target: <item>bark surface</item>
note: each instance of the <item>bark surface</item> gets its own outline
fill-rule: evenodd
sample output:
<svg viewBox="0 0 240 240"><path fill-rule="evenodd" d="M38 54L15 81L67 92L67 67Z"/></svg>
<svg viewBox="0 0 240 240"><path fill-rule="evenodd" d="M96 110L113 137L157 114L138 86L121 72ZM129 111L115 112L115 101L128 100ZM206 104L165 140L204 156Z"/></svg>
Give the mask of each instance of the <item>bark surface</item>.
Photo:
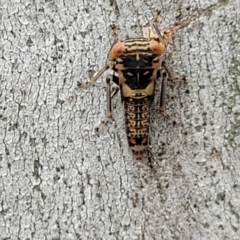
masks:
<svg viewBox="0 0 240 240"><path fill-rule="evenodd" d="M1 239L62 239L67 240L84 239L157 239L240 239L239 221L240 209L240 69L240 0L209 0L189 1L147 0L143 1L109 0L1 1L1 15L0 102L0 227ZM142 25L152 18L156 10L161 10L162 26L167 27L186 20L190 23L175 34L168 61L174 73L186 77L186 83L169 83L167 91L167 110L179 123L175 126L169 125L158 110L159 89L156 94L151 117L151 156L137 162L128 147L124 123L124 110L118 94L113 101L113 122L102 128L97 136L93 130L105 116L106 106L105 83L106 74L101 77L94 87L77 89L77 81L86 81L97 71L105 65L108 51L113 39L110 32L110 25L114 23L120 30L120 39L140 36Z"/></svg>

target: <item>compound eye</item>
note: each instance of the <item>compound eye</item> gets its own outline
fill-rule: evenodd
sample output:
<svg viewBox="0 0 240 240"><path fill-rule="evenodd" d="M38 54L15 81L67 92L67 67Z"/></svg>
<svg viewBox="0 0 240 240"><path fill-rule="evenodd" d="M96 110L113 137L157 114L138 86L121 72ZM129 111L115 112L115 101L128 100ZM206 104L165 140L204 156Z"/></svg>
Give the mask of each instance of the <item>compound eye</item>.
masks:
<svg viewBox="0 0 240 240"><path fill-rule="evenodd" d="M165 50L164 46L162 44L155 40L152 40L150 43L150 48L153 52L154 53L158 55L162 55Z"/></svg>
<svg viewBox="0 0 240 240"><path fill-rule="evenodd" d="M119 42L120 43L116 43L112 48L109 53L109 59L110 61L115 59L120 55L122 54L124 50L124 46L123 43Z"/></svg>

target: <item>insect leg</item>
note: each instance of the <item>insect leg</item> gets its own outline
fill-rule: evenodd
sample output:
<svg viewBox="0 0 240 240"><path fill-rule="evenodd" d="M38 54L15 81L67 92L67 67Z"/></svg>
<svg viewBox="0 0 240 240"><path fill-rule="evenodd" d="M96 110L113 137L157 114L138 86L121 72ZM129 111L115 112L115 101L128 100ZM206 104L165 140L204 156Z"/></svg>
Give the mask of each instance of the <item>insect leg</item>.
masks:
<svg viewBox="0 0 240 240"><path fill-rule="evenodd" d="M161 65L164 67L168 75L168 78L172 81L181 81L186 79L184 77L174 76L170 68L166 62L164 60Z"/></svg>
<svg viewBox="0 0 240 240"><path fill-rule="evenodd" d="M158 19L160 15L160 11L157 11L156 15L151 23L150 23L152 27L153 27L158 36L159 40L163 45L165 48L166 46L166 42L165 42L160 30L158 27Z"/></svg>
<svg viewBox="0 0 240 240"><path fill-rule="evenodd" d="M185 26L189 24L190 22L189 20L182 22L168 29L162 30L159 29L158 24L158 19L160 15L160 11L157 11L157 13L153 20L150 23L151 28L153 28L158 37L159 41L162 43L165 48L167 48L168 44L172 42L172 38L176 31Z"/></svg>
<svg viewBox="0 0 240 240"><path fill-rule="evenodd" d="M109 64L107 64L97 73L98 74L89 81L87 82L79 82L79 80L77 84L78 86L79 87L90 86L94 85L94 84L97 80L104 72L110 68ZM118 36L117 29L116 31L116 27L117 26L113 25L112 28L114 39L114 41L109 51L110 52L113 46L119 41Z"/></svg>
<svg viewBox="0 0 240 240"><path fill-rule="evenodd" d="M97 73L95 77L93 77L90 81L86 82L80 82L78 81L77 83L78 87L91 86L95 83L100 76L108 69L109 69L109 65L104 66L98 73Z"/></svg>
<svg viewBox="0 0 240 240"><path fill-rule="evenodd" d="M103 125L105 125L112 120L112 102L111 100L113 96L117 93L118 89L115 89L112 93L110 82L113 81L115 82L117 77L111 74L109 74L106 79L106 88L107 104L107 110L105 119L103 120L99 126L95 128L97 132Z"/></svg>
<svg viewBox="0 0 240 240"><path fill-rule="evenodd" d="M167 113L166 108L165 100L166 90L167 85L168 77L165 71L162 75L162 83L160 95L160 111L162 115L166 118L167 118L170 123L175 124L176 122L176 120Z"/></svg>

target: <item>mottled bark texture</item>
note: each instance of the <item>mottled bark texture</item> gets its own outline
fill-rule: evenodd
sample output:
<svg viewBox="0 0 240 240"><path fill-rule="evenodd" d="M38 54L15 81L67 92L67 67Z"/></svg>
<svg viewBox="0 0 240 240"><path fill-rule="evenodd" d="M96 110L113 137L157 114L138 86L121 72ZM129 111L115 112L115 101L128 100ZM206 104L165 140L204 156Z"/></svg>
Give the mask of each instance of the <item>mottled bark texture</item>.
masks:
<svg viewBox="0 0 240 240"><path fill-rule="evenodd" d="M0 7L1 16L0 103L0 225L1 239L74 239L184 239L240 239L239 221L240 207L239 201L240 195L240 77L240 42L240 5L239 0L218 1L214 0L180 0L176 1L160 0L131 1L121 0L102 0L16 1L2 0ZM175 74L186 76L186 83L169 83L167 95L167 111L179 121L176 126L169 125L158 111L158 91L153 105L151 124L151 166L148 158L136 162L129 150L125 133L123 109L119 95L114 99L113 122L100 130L99 136L94 133L94 129L104 117L106 108L105 81L106 73L93 88L77 89L77 81L86 81L106 63L106 57L113 38L110 33L110 25L115 23L121 31L120 39L141 35L140 26L153 16L157 9L161 9L162 26L169 26L187 19L192 19L190 24L175 34L168 61Z"/></svg>

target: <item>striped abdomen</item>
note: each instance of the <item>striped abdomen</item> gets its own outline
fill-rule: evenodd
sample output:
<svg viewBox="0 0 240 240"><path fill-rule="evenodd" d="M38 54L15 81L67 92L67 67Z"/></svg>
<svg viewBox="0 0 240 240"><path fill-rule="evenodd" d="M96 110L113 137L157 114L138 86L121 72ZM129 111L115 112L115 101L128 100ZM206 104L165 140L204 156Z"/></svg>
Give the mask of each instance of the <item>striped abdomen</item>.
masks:
<svg viewBox="0 0 240 240"><path fill-rule="evenodd" d="M125 99L125 111L126 127L127 135L129 146L135 156L137 160L141 159L143 155L146 150L148 143L149 128L150 116L150 106L151 102L148 96L144 98L138 99L131 98Z"/></svg>

